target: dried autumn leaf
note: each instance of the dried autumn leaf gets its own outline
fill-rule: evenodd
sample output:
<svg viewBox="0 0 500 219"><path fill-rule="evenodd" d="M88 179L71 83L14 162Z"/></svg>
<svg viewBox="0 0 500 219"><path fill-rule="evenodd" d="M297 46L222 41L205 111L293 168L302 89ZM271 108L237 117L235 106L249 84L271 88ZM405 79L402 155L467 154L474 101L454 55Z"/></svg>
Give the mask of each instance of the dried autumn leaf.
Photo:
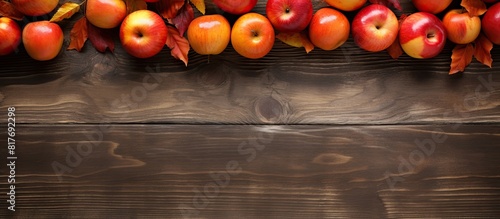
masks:
<svg viewBox="0 0 500 219"><path fill-rule="evenodd" d="M10 3L6 1L0 1L0 17L8 17L15 20L23 20L24 16L21 12L20 12Z"/></svg>
<svg viewBox="0 0 500 219"><path fill-rule="evenodd" d="M180 35L183 36L189 25L194 19L194 11L190 4L185 4L181 10L179 11L177 16L172 19L169 19L169 22L173 24L179 31Z"/></svg>
<svg viewBox="0 0 500 219"><path fill-rule="evenodd" d="M58 22L64 19L69 18L75 14L80 10L80 5L76 3L71 2L67 2L61 6L50 20L50 22Z"/></svg>
<svg viewBox="0 0 500 219"><path fill-rule="evenodd" d="M87 19L83 17L77 21L74 25L70 33L70 43L67 49L68 50L75 49L79 52L80 52L88 38Z"/></svg>
<svg viewBox="0 0 500 219"><path fill-rule="evenodd" d="M371 3L376 4L380 4L384 5L388 7L392 7L391 6L401 11L402 11L402 6L401 8L400 1L398 0L370 0Z"/></svg>
<svg viewBox="0 0 500 219"><path fill-rule="evenodd" d="M185 0L160 0L156 5L158 11L161 16L166 19L171 19L177 16L179 10L184 6L185 2Z"/></svg>
<svg viewBox="0 0 500 219"><path fill-rule="evenodd" d="M479 16L484 14L487 10L486 4L481 0L462 0L461 5L463 7L469 12L470 16Z"/></svg>
<svg viewBox="0 0 500 219"><path fill-rule="evenodd" d="M468 44L464 45L463 44L459 44L457 45L456 45L452 52L452 62L450 66L450 70L449 74L451 75L459 72L463 72L467 66L471 63L473 55L474 55L474 48L472 44Z"/></svg>
<svg viewBox="0 0 500 219"><path fill-rule="evenodd" d="M309 39L305 33L280 33L276 35L276 38L288 45L295 47L300 48L304 47L307 53L308 53L314 49L314 45L311 43Z"/></svg>
<svg viewBox="0 0 500 219"><path fill-rule="evenodd" d="M168 30L168 35L167 39L166 44L171 50L171 55L175 58L184 62L187 67L188 63L188 52L189 54L190 46L188 40L180 35L178 31L175 27L169 25L167 26Z"/></svg>
<svg viewBox="0 0 500 219"><path fill-rule="evenodd" d="M127 9L127 13L129 14L133 12L138 10L142 10L147 9L147 3L143 0L125 0L126 5Z"/></svg>
<svg viewBox="0 0 500 219"><path fill-rule="evenodd" d="M474 57L481 63L491 68L493 60L491 55L491 51L493 47L493 43L484 35L482 34L476 39L475 44L475 46Z"/></svg>
<svg viewBox="0 0 500 219"><path fill-rule="evenodd" d="M89 22L87 22L88 27L88 39L89 39L96 50L103 53L105 52L108 47L111 52L115 51L114 50L114 42L111 36L111 32L109 32L110 30L103 29L96 27Z"/></svg>
<svg viewBox="0 0 500 219"><path fill-rule="evenodd" d="M199 11L204 15L206 13L206 9L205 0L190 0L190 1L198 10Z"/></svg>

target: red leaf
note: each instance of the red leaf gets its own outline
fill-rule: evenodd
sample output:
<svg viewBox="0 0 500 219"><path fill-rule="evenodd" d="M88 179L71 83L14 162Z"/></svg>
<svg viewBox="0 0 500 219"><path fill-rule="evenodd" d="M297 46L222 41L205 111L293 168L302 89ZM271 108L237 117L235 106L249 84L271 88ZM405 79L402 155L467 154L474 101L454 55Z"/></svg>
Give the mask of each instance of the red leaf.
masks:
<svg viewBox="0 0 500 219"><path fill-rule="evenodd" d="M474 16L479 16L484 14L487 10L486 4L481 0L462 0L461 5L463 7L468 11L471 17Z"/></svg>
<svg viewBox="0 0 500 219"><path fill-rule="evenodd" d="M401 11L402 11L402 6L401 8L400 1L398 0L370 0L371 3L376 4L380 4L384 5L388 7L392 7L391 6Z"/></svg>
<svg viewBox="0 0 500 219"><path fill-rule="evenodd" d="M75 49L79 52L80 52L84 45L88 37L88 33L87 18L83 17L77 21L74 25L70 33L70 43L67 49L68 50Z"/></svg>
<svg viewBox="0 0 500 219"><path fill-rule="evenodd" d="M185 0L160 0L156 5L158 11L161 16L166 19L171 19L177 16L179 10L184 6L185 2Z"/></svg>
<svg viewBox="0 0 500 219"><path fill-rule="evenodd" d="M6 1L0 0L0 17L8 17L15 20L23 20L24 16L21 12L20 12L10 3Z"/></svg>
<svg viewBox="0 0 500 219"><path fill-rule="evenodd" d="M459 72L463 72L467 66L471 63L473 55L474 55L474 48L472 44L468 44L464 45L458 44L460 45L456 45L452 52L452 62L450 67L451 67L449 74L454 74Z"/></svg>
<svg viewBox="0 0 500 219"><path fill-rule="evenodd" d="M404 52L400 44L399 39L397 36L395 40L393 43L387 50L387 51L389 54L393 59L398 59ZM399 28L401 27L401 23L407 18L407 15L406 14L402 14L399 19Z"/></svg>
<svg viewBox="0 0 500 219"><path fill-rule="evenodd" d="M493 47L493 43L484 35L482 34L476 39L475 44L475 50L474 55L476 59L477 60L481 63L491 68L493 60L491 55L491 51Z"/></svg>
<svg viewBox="0 0 500 219"><path fill-rule="evenodd" d="M127 13L129 14L135 11L140 10L147 9L147 5L145 1L143 0L125 0L125 1L127 8Z"/></svg>
<svg viewBox="0 0 500 219"><path fill-rule="evenodd" d="M110 30L103 29L96 27L89 22L87 22L88 28L88 37L92 44L96 50L103 53L105 52L108 47L111 52L115 51L114 50L114 42L111 35Z"/></svg>
<svg viewBox="0 0 500 219"><path fill-rule="evenodd" d="M177 16L172 19L169 19L169 22L173 24L179 31L181 36L183 36L189 25L194 19L194 12L192 6L189 4L185 4L180 11L179 11Z"/></svg>
<svg viewBox="0 0 500 219"><path fill-rule="evenodd" d="M188 53L190 49L190 46L188 40L180 35L178 31L175 27L169 25L167 26L168 30L168 35L167 39L166 44L171 50L171 55L175 58L184 62L187 67L188 63Z"/></svg>
<svg viewBox="0 0 500 219"><path fill-rule="evenodd" d="M285 33L281 32L275 36L277 38L286 44L295 47L299 48L304 47L307 53L308 53L314 49L314 46L310 41L306 33Z"/></svg>

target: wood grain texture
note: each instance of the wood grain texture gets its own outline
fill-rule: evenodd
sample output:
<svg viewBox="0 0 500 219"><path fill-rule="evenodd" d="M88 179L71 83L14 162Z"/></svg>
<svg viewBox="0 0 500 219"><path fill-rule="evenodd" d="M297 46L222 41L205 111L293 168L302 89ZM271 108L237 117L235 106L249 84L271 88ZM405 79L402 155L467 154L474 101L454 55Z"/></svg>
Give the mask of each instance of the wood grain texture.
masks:
<svg viewBox="0 0 500 219"><path fill-rule="evenodd" d="M179 61L172 58L167 48L153 58L142 60L132 58L118 45L114 54L97 52L87 43L83 53L64 51L55 60L47 62L33 62L21 48L17 54L0 58L0 112L11 106L18 107L19 123L31 124L48 123L120 123L259 124L393 124L490 123L499 121L500 80L496 73L500 72L500 66L496 64L490 69L474 61L464 74L448 76L452 44L448 45L442 55L430 60L417 60L404 56L396 61L391 59L386 52L370 53L360 50L351 39L338 50L327 52L316 49L308 55L302 49L289 47L278 41L269 55L260 60L251 60L241 57L229 46L222 55L208 57L189 52L190 63L187 68ZM67 36L76 18L61 24ZM254 11L264 14L266 1L260 1ZM406 14L415 10L409 1L402 1ZM495 47L492 52L494 60L500 60L500 47ZM221 13L208 1L208 13ZM325 6L322 1L314 0L315 9ZM236 17L225 15L232 21ZM347 15L352 18L353 12ZM67 37L65 47L69 43Z"/></svg>
<svg viewBox="0 0 500 219"><path fill-rule="evenodd" d="M23 125L18 129L17 168L17 207L14 217L22 218L182 218L182 209L193 209L193 218L471 218L494 218L500 214L500 179L499 158L500 125L400 126L313 126L153 125L116 125L105 127L86 125ZM72 170L59 175L52 168L55 161ZM0 217L13 216L2 207ZM5 183L3 179L0 183L2 193L6 194ZM204 192L206 186L209 196L196 196ZM9 174L2 167L1 178ZM0 147L0 154L6 154L6 148ZM435 144L434 152L426 154L427 149L432 149ZM70 156L70 162L65 161Z"/></svg>

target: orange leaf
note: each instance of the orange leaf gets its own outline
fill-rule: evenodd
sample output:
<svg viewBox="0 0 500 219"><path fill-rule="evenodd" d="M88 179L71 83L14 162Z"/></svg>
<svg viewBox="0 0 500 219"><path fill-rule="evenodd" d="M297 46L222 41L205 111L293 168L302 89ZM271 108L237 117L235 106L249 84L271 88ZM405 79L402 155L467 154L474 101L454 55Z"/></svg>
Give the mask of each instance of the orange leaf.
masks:
<svg viewBox="0 0 500 219"><path fill-rule="evenodd" d="M178 31L175 27L169 25L167 26L168 30L168 35L167 39L166 44L171 50L171 55L175 58L184 62L187 67L188 63L188 52L189 54L190 46L188 40L180 35Z"/></svg>
<svg viewBox="0 0 500 219"><path fill-rule="evenodd" d="M199 11L204 15L206 12L205 0L190 0L190 1L198 10Z"/></svg>
<svg viewBox="0 0 500 219"><path fill-rule="evenodd" d="M452 62L450 67L451 67L449 74L454 74L459 72L463 72L467 66L471 63L473 55L474 55L474 48L472 44L468 44L464 45L458 44L460 45L456 45L452 52Z"/></svg>
<svg viewBox="0 0 500 219"><path fill-rule="evenodd" d="M314 50L315 46L314 45L310 40L308 36L305 32L302 32L301 35L301 41L303 45L304 49L305 47L306 53L312 52L310 51Z"/></svg>
<svg viewBox="0 0 500 219"><path fill-rule="evenodd" d="M169 22L173 24L179 31L181 36L183 36L189 25L194 19L194 11L190 4L185 4L181 10L179 11L177 16L172 19L169 19Z"/></svg>
<svg viewBox="0 0 500 219"><path fill-rule="evenodd" d="M84 45L88 37L87 20L85 17L83 17L77 21L74 25L70 33L70 43L67 49L68 50L75 49L79 52L80 52Z"/></svg>
<svg viewBox="0 0 500 219"><path fill-rule="evenodd" d="M171 19L177 16L179 10L184 6L185 2L185 0L160 0L156 5L159 13L163 18L167 19Z"/></svg>
<svg viewBox="0 0 500 219"><path fill-rule="evenodd" d="M493 43L484 35L482 34L476 39L475 44L475 50L474 55L476 59L477 60L483 64L491 68L493 60L491 55L491 51L493 47Z"/></svg>
<svg viewBox="0 0 500 219"><path fill-rule="evenodd" d="M75 14L80 10L80 5L75 3L69 2L67 2L60 7L50 20L50 22L58 22L64 19L72 17Z"/></svg>
<svg viewBox="0 0 500 219"><path fill-rule="evenodd" d="M23 20L24 16L21 12L20 12L10 3L6 1L0 0L0 17L4 16L16 20Z"/></svg>
<svg viewBox="0 0 500 219"><path fill-rule="evenodd" d="M401 11L402 11L402 6L401 8L400 1L398 0L370 0L371 3L376 4L381 4L386 6L389 7L393 6L395 8Z"/></svg>
<svg viewBox="0 0 500 219"><path fill-rule="evenodd" d="M143 0L125 0L125 1L127 8L127 13L129 14L133 12L138 10L142 10L147 9L147 3Z"/></svg>
<svg viewBox="0 0 500 219"><path fill-rule="evenodd" d="M96 50L103 53L105 52L108 47L111 52L115 51L114 50L114 42L111 36L111 32L108 32L111 30L103 29L96 27L89 22L87 22L88 27L88 37L92 44Z"/></svg>
<svg viewBox="0 0 500 219"><path fill-rule="evenodd" d="M461 5L463 7L468 11L471 17L474 16L479 16L484 14L487 10L486 4L481 0L462 0Z"/></svg>
<svg viewBox="0 0 500 219"><path fill-rule="evenodd" d="M308 53L314 49L314 45L312 44L307 36L307 34L303 33L284 33L282 32L278 34L277 33L276 38L277 38L286 44L295 47L299 48L304 47L307 53Z"/></svg>

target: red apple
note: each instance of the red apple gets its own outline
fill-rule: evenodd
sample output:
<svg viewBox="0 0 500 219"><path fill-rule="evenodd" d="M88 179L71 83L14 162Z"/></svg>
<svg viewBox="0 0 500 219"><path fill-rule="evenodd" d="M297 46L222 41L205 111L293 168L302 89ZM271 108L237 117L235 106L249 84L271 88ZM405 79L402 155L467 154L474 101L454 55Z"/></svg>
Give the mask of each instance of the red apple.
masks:
<svg viewBox="0 0 500 219"><path fill-rule="evenodd" d="M312 4L310 0L268 0L266 7L266 12L267 16L272 24L278 31L283 32L289 32L293 33L302 31L307 27L312 18L313 12L313 8Z"/></svg>
<svg viewBox="0 0 500 219"><path fill-rule="evenodd" d="M127 15L126 3L122 0L87 0L86 12L86 16L89 22L95 26L100 28L107 29L114 28L120 25L120 24Z"/></svg>
<svg viewBox="0 0 500 219"><path fill-rule="evenodd" d="M444 48L446 41L446 31L441 21L435 15L425 12L418 12L409 16L402 22L399 37L400 43L404 51L410 56L414 58L432 58L439 54Z"/></svg>
<svg viewBox="0 0 500 219"><path fill-rule="evenodd" d="M481 29L481 22L480 18L476 16L472 16L467 12L461 9L450 10L444 17L443 20L443 24L447 33L448 39L453 42L459 44L467 44L472 42L479 36Z"/></svg>
<svg viewBox="0 0 500 219"><path fill-rule="evenodd" d="M25 15L32 16L39 16L44 15L49 13L56 8L59 2L58 0L12 0L11 2L17 10Z"/></svg>
<svg viewBox="0 0 500 219"><path fill-rule="evenodd" d="M274 44L275 40L275 33L272 25L267 18L262 15L255 13L249 13L240 17L235 23L232 30L231 35L231 39L232 45L236 52L243 56L247 58L254 59L262 58L270 52Z"/></svg>
<svg viewBox="0 0 500 219"><path fill-rule="evenodd" d="M344 44L347 40L349 36L350 30L350 25L349 21L344 14L334 9L328 8L322 8L315 13L311 21L309 28L309 36L311 41L315 46L320 48L324 50L333 50L339 47Z"/></svg>
<svg viewBox="0 0 500 219"><path fill-rule="evenodd" d="M224 11L233 14L238 15L246 13L253 9L257 3L257 0L213 0L213 1L216 5L217 6Z"/></svg>
<svg viewBox="0 0 500 219"><path fill-rule="evenodd" d="M50 60L56 57L59 53L62 47L64 37L61 28L55 23L47 21L40 21L36 22L28 23L24 28L22 34L22 40L25 48L27 52L32 58L36 60L43 61Z"/></svg>
<svg viewBox="0 0 500 219"><path fill-rule="evenodd" d="M216 55L222 53L229 43L231 36L231 28L229 23L226 18L221 15L216 14L214 15L206 15L198 17L193 20L188 27L187 34L188 40L190 44L192 49L199 54L204 55Z"/></svg>
<svg viewBox="0 0 500 219"><path fill-rule="evenodd" d="M159 53L163 48L167 39L167 28L162 18L157 14L148 10L138 10L128 15L121 24L119 34L121 43L124 49L131 55L138 58L149 58Z"/></svg>
<svg viewBox="0 0 500 219"><path fill-rule="evenodd" d="M431 13L433 14L437 14L443 11L450 5L453 0L412 0L412 1L414 5L417 9L418 11Z"/></svg>
<svg viewBox="0 0 500 219"><path fill-rule="evenodd" d="M488 38L496 45L500 45L500 3L496 3L488 9L488 10L485 14L482 19L482 25L483 31Z"/></svg>
<svg viewBox="0 0 500 219"><path fill-rule="evenodd" d="M325 0L327 4L328 4L331 6L344 11L354 11L361 8L363 6L364 6L367 1L368 0Z"/></svg>
<svg viewBox="0 0 500 219"><path fill-rule="evenodd" d="M398 19L394 13L387 7L379 4L372 4L360 10L353 20L352 25L352 32L355 43L361 48L371 52L378 52L387 49L396 39L398 33L399 23Z"/></svg>
<svg viewBox="0 0 500 219"><path fill-rule="evenodd" d="M13 20L7 17L0 17L0 55L6 55L11 53L17 48L21 41L21 30L18 24Z"/></svg>

